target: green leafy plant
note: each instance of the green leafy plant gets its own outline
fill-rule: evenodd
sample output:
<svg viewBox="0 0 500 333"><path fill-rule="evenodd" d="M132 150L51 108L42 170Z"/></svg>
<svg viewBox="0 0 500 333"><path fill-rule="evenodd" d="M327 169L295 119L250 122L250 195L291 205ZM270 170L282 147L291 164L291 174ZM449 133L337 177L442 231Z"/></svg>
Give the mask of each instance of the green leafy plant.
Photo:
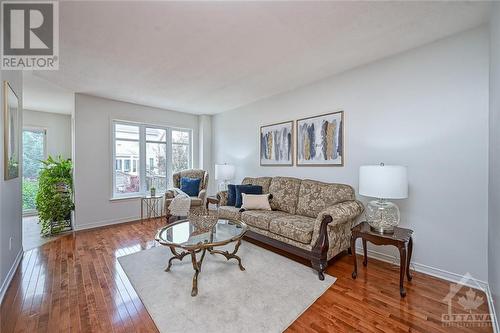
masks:
<svg viewBox="0 0 500 333"><path fill-rule="evenodd" d="M22 194L23 192L23 210L34 210L36 207L36 198L38 190L38 182L35 180L27 179L23 179L22 185L23 187Z"/></svg>
<svg viewBox="0 0 500 333"><path fill-rule="evenodd" d="M74 210L73 195L72 162L70 159L63 159L59 156L57 160L49 156L47 160L42 161L43 165L39 175L39 187L36 199L36 205L41 225L41 234L45 236L51 234L59 233L68 226L72 210Z"/></svg>

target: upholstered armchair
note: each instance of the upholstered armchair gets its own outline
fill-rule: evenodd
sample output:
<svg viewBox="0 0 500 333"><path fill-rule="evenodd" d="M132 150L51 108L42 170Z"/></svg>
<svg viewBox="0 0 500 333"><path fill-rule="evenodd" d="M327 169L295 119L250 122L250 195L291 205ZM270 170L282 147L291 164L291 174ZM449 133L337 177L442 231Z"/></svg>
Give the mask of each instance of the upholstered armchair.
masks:
<svg viewBox="0 0 500 333"><path fill-rule="evenodd" d="M199 193L197 197L191 197L191 206L190 211L204 209L206 201L209 176L207 171L199 169L188 169L173 174L173 184L174 188L180 189L181 185L181 177L197 178L201 179L200 184ZM167 190L165 194L164 210L167 221L167 224L172 215L170 214L169 207L172 200L176 194L173 190Z"/></svg>

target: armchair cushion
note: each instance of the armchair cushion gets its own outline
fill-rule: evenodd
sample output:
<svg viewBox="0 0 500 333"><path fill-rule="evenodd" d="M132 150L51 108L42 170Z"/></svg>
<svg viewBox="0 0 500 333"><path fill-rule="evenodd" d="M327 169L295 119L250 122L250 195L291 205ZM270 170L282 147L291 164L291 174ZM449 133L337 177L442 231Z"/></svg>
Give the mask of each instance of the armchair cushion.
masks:
<svg viewBox="0 0 500 333"><path fill-rule="evenodd" d="M184 192L190 196L198 196L200 189L200 185L201 179L199 178L181 177L180 185L180 189Z"/></svg>

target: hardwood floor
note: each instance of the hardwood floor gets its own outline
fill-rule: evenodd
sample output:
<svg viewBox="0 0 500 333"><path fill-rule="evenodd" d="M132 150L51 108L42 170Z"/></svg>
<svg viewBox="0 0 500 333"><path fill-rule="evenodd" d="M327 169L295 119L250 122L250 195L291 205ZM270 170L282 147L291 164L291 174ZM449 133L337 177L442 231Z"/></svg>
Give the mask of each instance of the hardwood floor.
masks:
<svg viewBox="0 0 500 333"><path fill-rule="evenodd" d="M164 222L156 221L131 223L81 232L63 237L26 252L2 303L0 311L0 333L28 332L157 332L156 327L117 261L117 257L154 247L154 233ZM359 264L357 280L351 280L352 258L346 255L330 265L326 273L338 277L336 283L290 326L286 332L492 332L491 327L443 327L440 317L449 310L443 299L449 291L449 282L418 273L414 274L413 280L407 284L407 296L403 299L399 298L398 279L398 268L386 263L370 259L367 268ZM484 302L477 311L488 313L486 296L482 294ZM462 288L456 297L465 296L468 288ZM464 312L464 310L454 306L455 312Z"/></svg>

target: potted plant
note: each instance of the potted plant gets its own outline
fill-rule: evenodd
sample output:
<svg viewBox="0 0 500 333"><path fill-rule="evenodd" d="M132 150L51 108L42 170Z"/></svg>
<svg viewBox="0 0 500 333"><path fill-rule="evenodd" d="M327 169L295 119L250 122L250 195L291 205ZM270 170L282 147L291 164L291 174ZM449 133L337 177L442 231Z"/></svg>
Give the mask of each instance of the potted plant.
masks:
<svg viewBox="0 0 500 333"><path fill-rule="evenodd" d="M151 187L150 189L150 193L151 197L154 197L156 194L156 189L155 187Z"/></svg>
<svg viewBox="0 0 500 333"><path fill-rule="evenodd" d="M71 229L71 213L74 209L73 194L72 163L71 159L63 159L59 156L57 160L49 156L47 160L42 161L43 165L39 175L39 189L36 199L36 205L41 225L41 234L45 236L61 232L66 229Z"/></svg>

